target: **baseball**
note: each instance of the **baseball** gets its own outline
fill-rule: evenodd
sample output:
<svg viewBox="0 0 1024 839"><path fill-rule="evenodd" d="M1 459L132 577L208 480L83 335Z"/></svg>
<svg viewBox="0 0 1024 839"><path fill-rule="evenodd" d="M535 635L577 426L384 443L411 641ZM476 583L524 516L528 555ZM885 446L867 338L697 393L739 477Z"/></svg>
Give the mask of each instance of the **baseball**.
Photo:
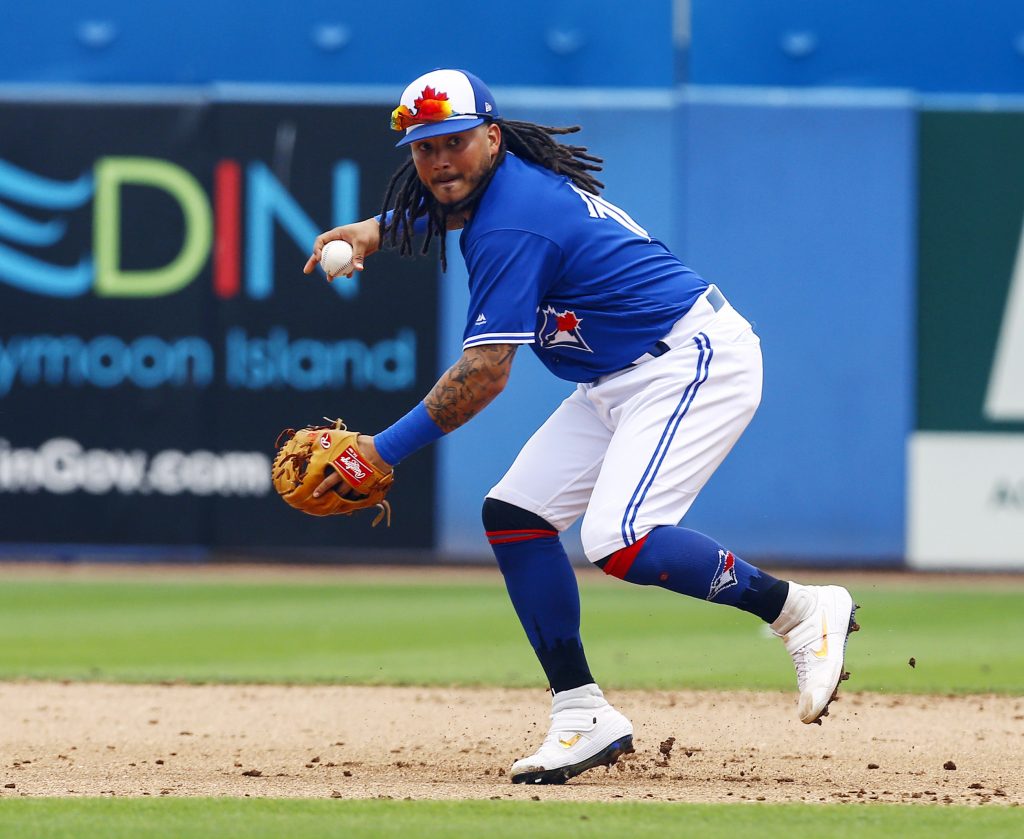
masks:
<svg viewBox="0 0 1024 839"><path fill-rule="evenodd" d="M342 240L332 240L325 244L321 252L320 266L328 277L332 277L349 272L352 268L352 262L353 250L350 244Z"/></svg>

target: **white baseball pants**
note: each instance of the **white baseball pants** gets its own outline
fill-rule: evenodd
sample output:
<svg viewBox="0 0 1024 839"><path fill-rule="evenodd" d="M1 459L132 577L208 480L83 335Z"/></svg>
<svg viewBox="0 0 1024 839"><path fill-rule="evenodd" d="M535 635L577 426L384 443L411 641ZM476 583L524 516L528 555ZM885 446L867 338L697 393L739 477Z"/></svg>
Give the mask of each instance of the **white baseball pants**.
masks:
<svg viewBox="0 0 1024 839"><path fill-rule="evenodd" d="M659 357L643 356L633 366L577 388L533 435L489 496L531 511L562 532L584 514L581 535L586 556L592 563L636 542L656 526L679 524L698 494L745 429L761 401L762 363L759 339L748 323L712 285L663 340L671 348Z"/></svg>

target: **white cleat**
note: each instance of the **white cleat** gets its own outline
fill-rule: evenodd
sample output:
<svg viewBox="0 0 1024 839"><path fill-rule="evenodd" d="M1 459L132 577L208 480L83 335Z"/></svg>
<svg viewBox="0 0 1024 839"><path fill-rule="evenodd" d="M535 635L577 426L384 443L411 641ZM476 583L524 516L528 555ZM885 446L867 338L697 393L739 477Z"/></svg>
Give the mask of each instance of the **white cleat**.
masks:
<svg viewBox="0 0 1024 839"><path fill-rule="evenodd" d="M622 754L634 752L632 741L633 729L629 720L609 704L596 684L588 684L577 688L557 693L552 698L551 726L543 743L534 755L516 761L510 771L512 783L549 784L561 784L591 768L603 765L612 766Z"/></svg>
<svg viewBox="0 0 1024 839"><path fill-rule="evenodd" d="M789 593L779 618L770 626L774 633L782 638L796 668L799 691L798 715L803 723L821 723L821 717L828 715L828 706L837 696L839 682L850 677L844 670L845 647L850 633L860 628L855 619L856 607L848 590L837 586L803 586L790 582Z"/></svg>

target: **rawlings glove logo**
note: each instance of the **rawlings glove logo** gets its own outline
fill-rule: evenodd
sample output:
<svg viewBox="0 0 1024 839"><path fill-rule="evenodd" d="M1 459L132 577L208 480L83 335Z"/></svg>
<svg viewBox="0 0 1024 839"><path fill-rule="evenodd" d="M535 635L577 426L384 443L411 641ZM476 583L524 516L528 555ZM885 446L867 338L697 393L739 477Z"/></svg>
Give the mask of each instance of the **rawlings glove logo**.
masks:
<svg viewBox="0 0 1024 839"><path fill-rule="evenodd" d="M353 447L349 446L331 463L348 478L353 485L358 486L364 483L372 473L372 468Z"/></svg>

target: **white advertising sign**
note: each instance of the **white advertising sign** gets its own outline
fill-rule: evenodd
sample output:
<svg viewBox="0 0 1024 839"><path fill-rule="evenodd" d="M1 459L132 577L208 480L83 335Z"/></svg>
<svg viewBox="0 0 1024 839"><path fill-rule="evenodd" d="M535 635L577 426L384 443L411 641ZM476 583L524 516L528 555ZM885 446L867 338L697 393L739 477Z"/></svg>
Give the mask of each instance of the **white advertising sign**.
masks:
<svg viewBox="0 0 1024 839"><path fill-rule="evenodd" d="M909 445L908 542L908 562L913 567L923 569L951 569L1018 570L1024 566L1024 433L915 432Z"/></svg>

